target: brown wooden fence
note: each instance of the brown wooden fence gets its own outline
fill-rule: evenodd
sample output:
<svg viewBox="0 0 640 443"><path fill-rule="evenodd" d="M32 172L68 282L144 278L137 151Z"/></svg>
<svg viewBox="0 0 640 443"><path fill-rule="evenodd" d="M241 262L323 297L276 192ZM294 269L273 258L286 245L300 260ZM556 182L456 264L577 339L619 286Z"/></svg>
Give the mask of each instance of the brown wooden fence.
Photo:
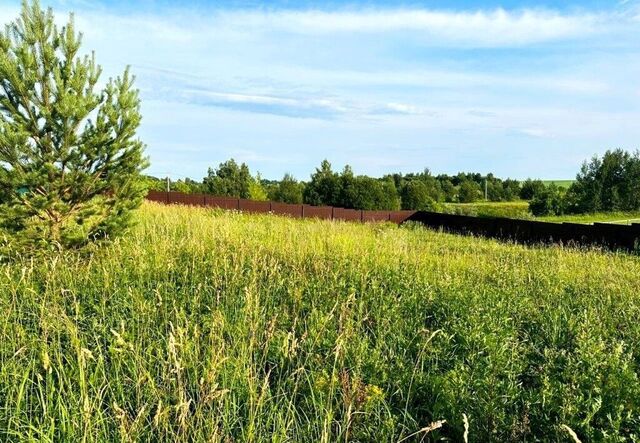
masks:
<svg viewBox="0 0 640 443"><path fill-rule="evenodd" d="M150 191L147 200L168 204L176 204L211 207L255 213L270 213L299 218L311 218L365 222L389 222L400 224L409 221L419 223L432 228L449 232L476 235L525 243L560 243L570 245L599 245L612 249L638 250L640 246L640 224L621 225L602 223L587 224L565 223L555 223L494 217L476 217L421 211L379 211L357 210L326 206L314 206L302 204L289 204L274 202L267 202L199 194L185 194L177 192L168 192Z"/></svg>

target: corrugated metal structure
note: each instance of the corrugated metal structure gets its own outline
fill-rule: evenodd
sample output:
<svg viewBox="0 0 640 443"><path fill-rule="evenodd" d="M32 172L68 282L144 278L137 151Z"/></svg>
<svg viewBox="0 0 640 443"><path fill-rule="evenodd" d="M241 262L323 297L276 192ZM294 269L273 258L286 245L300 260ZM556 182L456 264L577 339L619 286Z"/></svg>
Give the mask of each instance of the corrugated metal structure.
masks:
<svg viewBox="0 0 640 443"><path fill-rule="evenodd" d="M408 219L415 211L391 211L377 210L373 211L349 209L327 206L314 206L303 204L289 204L277 202L257 201L227 197L220 197L202 194L187 194L176 192L150 191L147 196L147 200L168 204L175 204L221 208L221 209L242 211L250 213L268 213L299 218L314 218L330 220L338 220L362 222L385 222L389 221L398 224Z"/></svg>

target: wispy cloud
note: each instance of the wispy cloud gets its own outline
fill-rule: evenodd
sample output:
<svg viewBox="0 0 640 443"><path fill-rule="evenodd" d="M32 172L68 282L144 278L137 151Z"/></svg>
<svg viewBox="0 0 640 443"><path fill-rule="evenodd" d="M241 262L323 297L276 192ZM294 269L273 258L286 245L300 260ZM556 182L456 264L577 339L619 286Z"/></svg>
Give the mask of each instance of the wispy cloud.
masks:
<svg viewBox="0 0 640 443"><path fill-rule="evenodd" d="M267 29L299 34L368 33L411 32L420 34L426 39L434 39L440 44L447 42L468 45L491 46L508 46L519 45L585 36L602 30L602 25L607 25L608 19L607 15L591 14L562 14L557 12L537 10L526 10L511 12L501 9L489 11L461 12L438 11L419 9L395 10L337 11L331 12L317 11L234 12L223 14L221 22L230 27L249 27L253 29Z"/></svg>
<svg viewBox="0 0 640 443"><path fill-rule="evenodd" d="M204 38L225 35L239 41L246 40L248 31L255 36L273 35L332 36L356 36L401 34L418 40L421 44L430 46L469 47L512 47L558 41L579 39L610 32L637 17L638 10L627 5L625 14L606 12L564 12L540 9L452 11L417 8L384 8L321 10L253 9L227 10L213 8L197 13L187 10L172 9L168 12L151 15L147 13L117 16L103 8L86 8L80 19L90 18L91 14L100 17L104 23L110 23L109 27L99 27L92 31L112 34L134 28L160 41L197 44ZM16 8L5 8L7 12Z"/></svg>
<svg viewBox="0 0 640 443"><path fill-rule="evenodd" d="M521 134L531 137L536 138L552 138L553 136L549 131L542 128L532 127L534 128L524 128L516 129L515 132Z"/></svg>
<svg viewBox="0 0 640 443"><path fill-rule="evenodd" d="M262 113L299 118L313 118L330 120L340 117L361 117L391 115L436 115L433 111L411 104L394 102L387 103L350 102L345 99L323 96L297 97L240 93L236 92L218 92L200 88L188 88L182 89L174 89L170 91L166 88L158 89L152 96L157 99L167 101L174 101L202 106L211 106L253 113Z"/></svg>
<svg viewBox="0 0 640 443"><path fill-rule="evenodd" d="M311 118L331 118L349 111L348 107L330 98L294 98L262 95L222 92L215 92L199 89L187 89L178 92L178 99L189 103L207 106L214 106L251 112L265 113L292 117Z"/></svg>

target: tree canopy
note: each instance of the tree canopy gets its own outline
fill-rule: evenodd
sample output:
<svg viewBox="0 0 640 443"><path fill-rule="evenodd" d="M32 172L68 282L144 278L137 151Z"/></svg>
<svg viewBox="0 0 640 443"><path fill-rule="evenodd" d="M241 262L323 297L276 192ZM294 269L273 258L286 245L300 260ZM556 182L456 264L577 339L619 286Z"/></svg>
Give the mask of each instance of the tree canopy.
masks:
<svg viewBox="0 0 640 443"><path fill-rule="evenodd" d="M441 210L443 202L472 202L484 198L481 189L486 180L491 201L510 201L518 199L521 193L520 182L512 179L502 180L490 174L485 176L477 173L460 173L455 176L442 174L434 177L427 168L419 173L402 174L396 173L377 178L364 175L356 175L350 165L345 165L341 172L336 172L328 160L323 160L306 182L297 180L290 174L285 174L281 180L270 180L262 179L259 174L254 177L246 164L239 164L232 159L222 163L215 169L210 168L201 185L190 180L171 182L171 190L189 189L193 192L205 192L216 195L253 199L257 200L268 199L280 202L321 206L325 205L346 208L372 210L418 209ZM160 190L166 188L166 182L149 178L151 187Z"/></svg>
<svg viewBox="0 0 640 443"><path fill-rule="evenodd" d="M276 187L272 195L273 200L280 202L292 204L299 204L303 202L303 185L296 180L291 174L286 173L283 178Z"/></svg>
<svg viewBox="0 0 640 443"><path fill-rule="evenodd" d="M242 198L249 198L252 179L248 166L244 163L238 165L234 159L221 163L216 169L208 168L208 174L203 180L203 186L205 191L215 195Z"/></svg>
<svg viewBox="0 0 640 443"><path fill-rule="evenodd" d="M631 211L640 209L640 151L629 152L618 149L607 151L602 158L595 156L589 162L585 162L568 192L568 210L575 213L610 211Z"/></svg>

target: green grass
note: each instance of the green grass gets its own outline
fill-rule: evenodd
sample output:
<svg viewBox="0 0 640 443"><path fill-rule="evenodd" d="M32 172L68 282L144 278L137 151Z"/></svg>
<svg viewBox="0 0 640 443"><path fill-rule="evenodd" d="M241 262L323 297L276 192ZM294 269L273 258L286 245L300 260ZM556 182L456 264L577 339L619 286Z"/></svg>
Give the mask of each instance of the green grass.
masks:
<svg viewBox="0 0 640 443"><path fill-rule="evenodd" d="M220 441L323 441L417 441L445 438L462 442L467 416L470 441L571 441L564 424L585 441L634 441L640 428L640 359L636 344L640 343L640 261L637 256L553 247L532 248L433 232L422 228L310 221L145 204L130 235L85 257L73 254L45 259L23 259L0 267L0 441ZM441 419L447 422L427 435L422 429Z"/></svg>
<svg viewBox="0 0 640 443"><path fill-rule="evenodd" d="M610 212L586 214L567 215L555 216L545 216L535 218L543 221L560 222L588 223L599 222L605 222L621 224L636 223L640 223L640 212Z"/></svg>
<svg viewBox="0 0 640 443"><path fill-rule="evenodd" d="M543 183L548 186L552 184L554 184L558 187L567 189L572 185L575 180L543 180Z"/></svg>
<svg viewBox="0 0 640 443"><path fill-rule="evenodd" d="M636 223L640 223L640 212L610 212L586 214L567 215L555 216L543 216L535 217L528 212L528 201L502 202L488 202L483 201L472 203L444 203L444 212L455 214L484 217L503 217L521 219L528 219L552 222L565 222L582 223L605 222L623 224Z"/></svg>
<svg viewBox="0 0 640 443"><path fill-rule="evenodd" d="M528 201L498 202L489 202L481 201L472 203L444 203L444 212L463 215L486 217L528 218L532 217L528 210Z"/></svg>

